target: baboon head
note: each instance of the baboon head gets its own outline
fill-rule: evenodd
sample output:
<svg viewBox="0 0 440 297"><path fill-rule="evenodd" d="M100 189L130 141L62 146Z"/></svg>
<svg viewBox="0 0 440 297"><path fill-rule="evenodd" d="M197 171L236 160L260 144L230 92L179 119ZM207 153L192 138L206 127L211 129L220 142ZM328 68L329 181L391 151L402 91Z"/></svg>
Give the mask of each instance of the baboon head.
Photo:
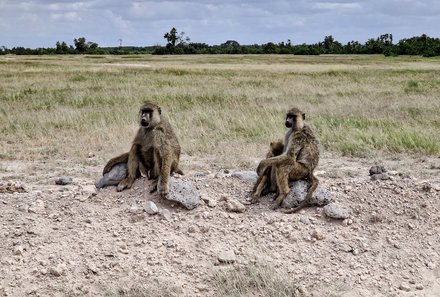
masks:
<svg viewBox="0 0 440 297"><path fill-rule="evenodd" d="M292 108L288 112L287 111L285 124L287 128L290 128L295 131L301 130L304 127L305 113L296 108Z"/></svg>
<svg viewBox="0 0 440 297"><path fill-rule="evenodd" d="M161 108L157 105L151 102L146 101L141 107L140 110L140 123L141 127L148 129L154 128L161 120L160 116L161 114Z"/></svg>
<svg viewBox="0 0 440 297"><path fill-rule="evenodd" d="M278 140L270 143L271 152L272 156L277 156L282 154L283 153L284 145L282 140Z"/></svg>

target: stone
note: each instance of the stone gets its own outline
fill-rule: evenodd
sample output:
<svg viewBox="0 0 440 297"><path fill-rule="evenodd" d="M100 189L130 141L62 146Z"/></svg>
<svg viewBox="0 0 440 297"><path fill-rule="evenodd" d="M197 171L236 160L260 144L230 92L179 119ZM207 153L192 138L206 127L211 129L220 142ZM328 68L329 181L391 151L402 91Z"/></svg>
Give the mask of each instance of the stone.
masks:
<svg viewBox="0 0 440 297"><path fill-rule="evenodd" d="M220 263L231 264L232 264L236 262L236 256L233 250L227 250L220 252L220 254L218 256L218 260Z"/></svg>
<svg viewBox="0 0 440 297"><path fill-rule="evenodd" d="M312 238L313 238L317 240L323 240L325 238L324 234L318 229L316 229L312 232L311 237Z"/></svg>
<svg viewBox="0 0 440 297"><path fill-rule="evenodd" d="M226 201L226 207L228 211L233 212L241 213L245 211L246 209L246 208L243 204L236 200L231 198L228 198Z"/></svg>
<svg viewBox="0 0 440 297"><path fill-rule="evenodd" d="M306 225L309 225L310 223L310 219L308 217L304 217L304 216L300 218L300 222Z"/></svg>
<svg viewBox="0 0 440 297"><path fill-rule="evenodd" d="M34 203L29 206L28 211L31 213L41 214L45 214L46 212L45 208L45 204L43 200L39 199L37 199Z"/></svg>
<svg viewBox="0 0 440 297"><path fill-rule="evenodd" d="M162 219L167 220L165 221L170 221L172 218L172 214L169 210L165 209L161 209L159 212L160 215Z"/></svg>
<svg viewBox="0 0 440 297"><path fill-rule="evenodd" d="M377 164L373 166L369 169L369 173L370 177L372 175L386 173L387 171L384 166L385 165Z"/></svg>
<svg viewBox="0 0 440 297"><path fill-rule="evenodd" d="M147 201L147 202L144 208L145 212L151 215L157 214L159 211L158 207L156 205L153 201Z"/></svg>
<svg viewBox="0 0 440 297"><path fill-rule="evenodd" d="M115 165L112 169L95 182L95 187L98 189L103 188L107 186L115 186L119 184L119 182L123 180L127 175L128 170L127 169L127 164L125 163L120 163Z"/></svg>
<svg viewBox="0 0 440 297"><path fill-rule="evenodd" d="M239 171L231 174L231 176L245 182L251 183L255 183L257 180L258 176L256 172L254 171Z"/></svg>
<svg viewBox="0 0 440 297"><path fill-rule="evenodd" d="M406 292L410 292L411 290L411 289L410 285L406 283L402 283L401 285L400 283L399 289Z"/></svg>
<svg viewBox="0 0 440 297"><path fill-rule="evenodd" d="M330 203L324 207L324 211L325 215L331 218L336 219L340 219L344 220L349 218L350 214L349 214L348 210L347 210L341 206L335 203Z"/></svg>
<svg viewBox="0 0 440 297"><path fill-rule="evenodd" d="M371 180L389 180L391 179L389 175L387 174L389 173L381 173L377 174L371 175Z"/></svg>
<svg viewBox="0 0 440 297"><path fill-rule="evenodd" d="M73 183L73 178L69 176L63 176L59 177L59 178L55 180L55 184L58 185L68 185Z"/></svg>
<svg viewBox="0 0 440 297"><path fill-rule="evenodd" d="M63 275L64 272L66 268L66 265L64 264L59 264L56 266L54 266L49 269L49 273L54 276L58 277L62 275Z"/></svg>
<svg viewBox="0 0 440 297"><path fill-rule="evenodd" d="M24 248L22 246L18 245L19 246L15 246L13 252L14 255L22 255L24 250Z"/></svg>
<svg viewBox="0 0 440 297"><path fill-rule="evenodd" d="M193 209L200 205L201 201L201 196L194 185L187 181L181 179L177 179L171 176L170 180L169 193L166 199L175 202L179 203L189 210ZM158 192L160 192L160 179L158 185Z"/></svg>
<svg viewBox="0 0 440 297"><path fill-rule="evenodd" d="M289 193L284 200L281 206L284 208L293 208L297 206L304 200L308 190L310 183L304 180L300 180L290 183L289 185L291 189ZM311 206L322 206L326 205L332 201L332 197L331 193L320 186L319 185L314 192L311 199Z"/></svg>

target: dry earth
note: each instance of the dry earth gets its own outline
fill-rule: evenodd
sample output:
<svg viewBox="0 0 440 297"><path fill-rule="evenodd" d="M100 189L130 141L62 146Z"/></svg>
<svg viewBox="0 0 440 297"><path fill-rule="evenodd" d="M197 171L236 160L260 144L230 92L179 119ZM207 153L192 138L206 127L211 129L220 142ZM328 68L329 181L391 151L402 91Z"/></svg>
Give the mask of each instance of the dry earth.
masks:
<svg viewBox="0 0 440 297"><path fill-rule="evenodd" d="M198 160L184 155L185 180L195 183L204 199L211 202L189 211L165 201L147 192L148 181L139 178L132 189L119 193L112 186L95 192L93 184L103 167L73 164L66 161L38 162L0 161L0 296L117 296L130 288L139 287L163 292L152 296L174 295L179 296L215 296L224 295L216 281L215 272L259 264L266 267L271 267L298 286L297 296L440 296L440 159L405 159L382 161L391 174L392 180L371 181L367 172L372 164L369 160L325 157L321 161L318 174L322 186L331 191L335 200L350 210L351 218L343 221L326 218L321 208L312 207L296 214L287 215L269 209L271 197L264 197L259 205L247 205L244 213L228 212L221 197L232 197L244 203L253 184L230 176L236 170L212 169L208 160ZM154 201L160 209L169 209L173 215L169 221L158 215L148 215L142 210L148 200ZM71 185L56 185L54 180L63 175L74 177ZM225 253L232 257L229 264L220 263L219 258Z"/></svg>

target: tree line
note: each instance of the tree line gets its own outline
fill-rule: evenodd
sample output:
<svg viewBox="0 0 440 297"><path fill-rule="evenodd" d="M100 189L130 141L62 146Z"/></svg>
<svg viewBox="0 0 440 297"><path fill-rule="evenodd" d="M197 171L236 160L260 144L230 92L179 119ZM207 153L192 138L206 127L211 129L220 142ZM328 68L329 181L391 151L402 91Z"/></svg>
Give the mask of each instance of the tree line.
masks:
<svg viewBox="0 0 440 297"><path fill-rule="evenodd" d="M334 54L382 54L386 56L411 55L418 55L426 57L440 56L440 39L430 37L425 34L409 38L402 39L395 43L393 41L393 35L388 33L381 35L376 38L370 38L364 43L353 41L343 44L335 40L332 35L326 36L322 42L311 44L299 44L295 45L289 40L277 43L269 42L265 44L241 45L236 40L229 40L219 45L209 45L205 43L201 43L191 42L189 37L183 32L179 32L174 27L169 32L164 33L164 38L167 42L166 46L126 47L100 47L96 42L87 42L84 37L74 39L74 45L67 45L66 42L57 42L54 48L41 48L33 49L21 47L15 47L11 49L4 47L0 47L0 54L33 55L78 54L112 54L116 55L133 54L177 55L184 54L284 54L307 55Z"/></svg>

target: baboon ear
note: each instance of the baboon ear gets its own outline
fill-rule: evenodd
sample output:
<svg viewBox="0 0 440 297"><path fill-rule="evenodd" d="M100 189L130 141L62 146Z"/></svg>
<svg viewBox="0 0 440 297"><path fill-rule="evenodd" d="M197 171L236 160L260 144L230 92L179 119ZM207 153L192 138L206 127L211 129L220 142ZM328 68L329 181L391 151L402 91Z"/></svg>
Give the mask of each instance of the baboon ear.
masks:
<svg viewBox="0 0 440 297"><path fill-rule="evenodd" d="M303 120L305 120L305 113L303 113L302 116Z"/></svg>
<svg viewBox="0 0 440 297"><path fill-rule="evenodd" d="M158 106L157 108L160 115L161 115L161 108Z"/></svg>

